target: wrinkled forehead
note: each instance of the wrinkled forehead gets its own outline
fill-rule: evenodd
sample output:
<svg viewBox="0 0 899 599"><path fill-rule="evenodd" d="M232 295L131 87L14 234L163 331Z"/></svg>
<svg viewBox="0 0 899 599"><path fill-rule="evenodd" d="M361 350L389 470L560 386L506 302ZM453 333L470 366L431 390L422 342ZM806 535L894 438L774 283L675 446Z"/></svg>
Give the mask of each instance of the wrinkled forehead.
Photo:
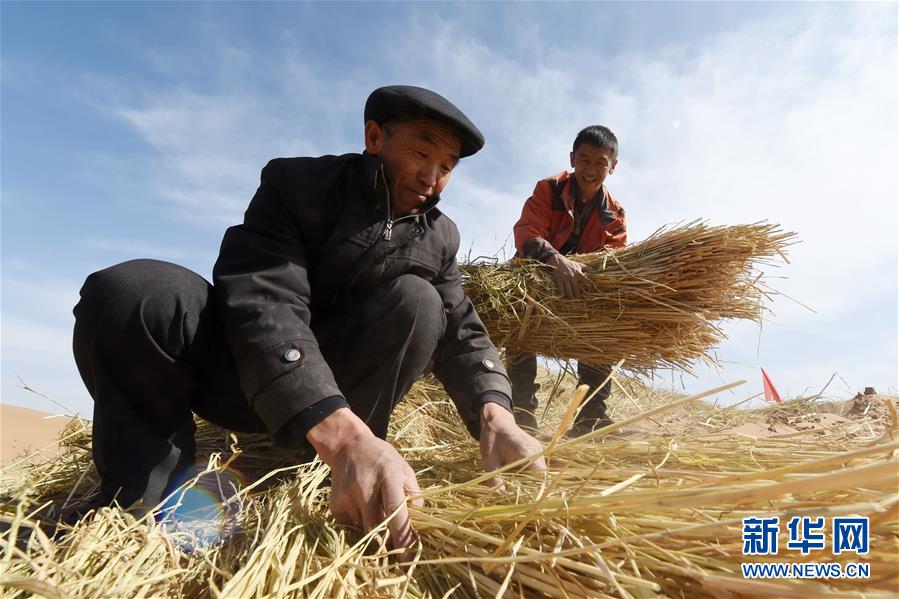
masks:
<svg viewBox="0 0 899 599"><path fill-rule="evenodd" d="M429 144L452 155L458 161L461 150L461 142L459 136L448 126L438 121L424 118L412 118L414 119L403 120L394 126L395 131L418 141Z"/></svg>

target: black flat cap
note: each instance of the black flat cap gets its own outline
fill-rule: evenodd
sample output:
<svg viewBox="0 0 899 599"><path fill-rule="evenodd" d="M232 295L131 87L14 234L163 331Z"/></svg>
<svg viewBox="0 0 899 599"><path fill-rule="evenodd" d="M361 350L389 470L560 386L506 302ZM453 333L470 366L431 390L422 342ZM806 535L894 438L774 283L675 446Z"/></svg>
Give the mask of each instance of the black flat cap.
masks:
<svg viewBox="0 0 899 599"><path fill-rule="evenodd" d="M461 144L460 157L470 156L482 148L485 141L483 135L464 113L442 96L430 90L413 86L395 85L382 87L375 90L369 96L364 109L364 118L366 122L372 120L381 125L396 118L421 117L437 121L447 126L459 136Z"/></svg>

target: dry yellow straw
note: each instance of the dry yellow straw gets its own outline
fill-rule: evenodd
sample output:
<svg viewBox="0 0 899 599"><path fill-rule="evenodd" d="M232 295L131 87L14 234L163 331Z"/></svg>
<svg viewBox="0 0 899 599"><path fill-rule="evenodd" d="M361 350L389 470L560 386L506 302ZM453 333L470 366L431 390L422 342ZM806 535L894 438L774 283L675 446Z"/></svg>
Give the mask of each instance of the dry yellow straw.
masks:
<svg viewBox="0 0 899 599"><path fill-rule="evenodd" d="M725 319L747 319L760 323L766 311L761 301L776 294L767 287L759 267L776 265L775 260L786 260L786 248L795 242L796 234L781 231L777 225L762 223L733 226L711 226L698 221L674 228L658 230L645 240L620 250L569 256L586 267L590 283L577 301L561 297L545 266L537 262L516 260L502 265L463 265L465 287L494 342L512 353L525 352L608 365L623 359L627 369L643 373L664 365L689 370L693 360L715 361L709 351L725 337L718 323Z"/></svg>
<svg viewBox="0 0 899 599"><path fill-rule="evenodd" d="M506 489L489 488L478 461L478 450L440 386L431 378L420 381L397 411L391 437L418 473L426 505L409 509L418 537L415 558L403 568L392 560L383 540L384 524L361 539L333 522L328 509L327 468L319 462L300 466L263 436L232 435L201 422L198 431L199 453L213 475L225 466L243 472L248 482L236 496L236 525L212 544L196 544L192 534L106 507L54 539L46 533L47 503L82 500L98 479L89 462L89 430L70 436L62 456L4 487L0 515L0 598L34 595L50 597L315 597L319 598L572 597L722 596L893 597L899 578L899 500L896 496L899 440L888 410L864 412L820 426L761 438L733 432L737 424L763 422L787 412L794 423L816 423L817 406L804 400L761 410L721 409L696 400L659 393L629 381L616 381L633 396L628 403L610 402L619 437L600 432L548 446L549 471L545 477L522 469L527 459L501 469ZM744 580L739 564L766 559L742 555L742 518L869 516L871 551L869 555L781 552L777 561L867 562L872 577L858 580ZM579 397L551 409L547 426L556 432ZM634 432L651 418L672 432L659 436ZM690 425L678 429L675 422L686 416Z"/></svg>

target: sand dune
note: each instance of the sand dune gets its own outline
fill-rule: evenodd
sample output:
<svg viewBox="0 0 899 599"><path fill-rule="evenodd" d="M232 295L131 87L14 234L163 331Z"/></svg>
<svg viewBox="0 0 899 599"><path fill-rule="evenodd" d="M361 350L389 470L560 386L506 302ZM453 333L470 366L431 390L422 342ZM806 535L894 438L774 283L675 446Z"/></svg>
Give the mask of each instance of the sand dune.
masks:
<svg viewBox="0 0 899 599"><path fill-rule="evenodd" d="M70 417L62 415L54 415L46 412L0 403L0 467L4 468L19 461L18 459L28 453L33 455L29 462L37 462L53 457L56 451L59 432L70 422Z"/></svg>

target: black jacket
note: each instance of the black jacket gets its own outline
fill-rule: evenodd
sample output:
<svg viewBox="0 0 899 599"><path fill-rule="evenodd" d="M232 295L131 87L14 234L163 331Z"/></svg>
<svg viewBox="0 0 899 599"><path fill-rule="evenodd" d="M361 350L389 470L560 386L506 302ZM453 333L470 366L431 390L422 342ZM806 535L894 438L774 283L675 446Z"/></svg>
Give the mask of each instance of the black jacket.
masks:
<svg viewBox="0 0 899 599"><path fill-rule="evenodd" d="M311 325L317 316L351 310L356 297L364 297L369 289L409 272L432 283L443 301L447 323L445 334L433 356L434 371L466 420L479 397L489 390L511 396L509 381L496 350L470 300L463 293L456 257L461 239L454 223L433 206L422 214L391 222L389 193L380 161L368 155L349 154L316 158L274 159L263 169L259 188L245 213L244 223L227 229L213 273L216 294L228 341L237 363L242 390L273 435L296 414L324 398L341 394L330 368L322 356ZM290 349L300 350L301 360L291 361L284 357Z"/></svg>

